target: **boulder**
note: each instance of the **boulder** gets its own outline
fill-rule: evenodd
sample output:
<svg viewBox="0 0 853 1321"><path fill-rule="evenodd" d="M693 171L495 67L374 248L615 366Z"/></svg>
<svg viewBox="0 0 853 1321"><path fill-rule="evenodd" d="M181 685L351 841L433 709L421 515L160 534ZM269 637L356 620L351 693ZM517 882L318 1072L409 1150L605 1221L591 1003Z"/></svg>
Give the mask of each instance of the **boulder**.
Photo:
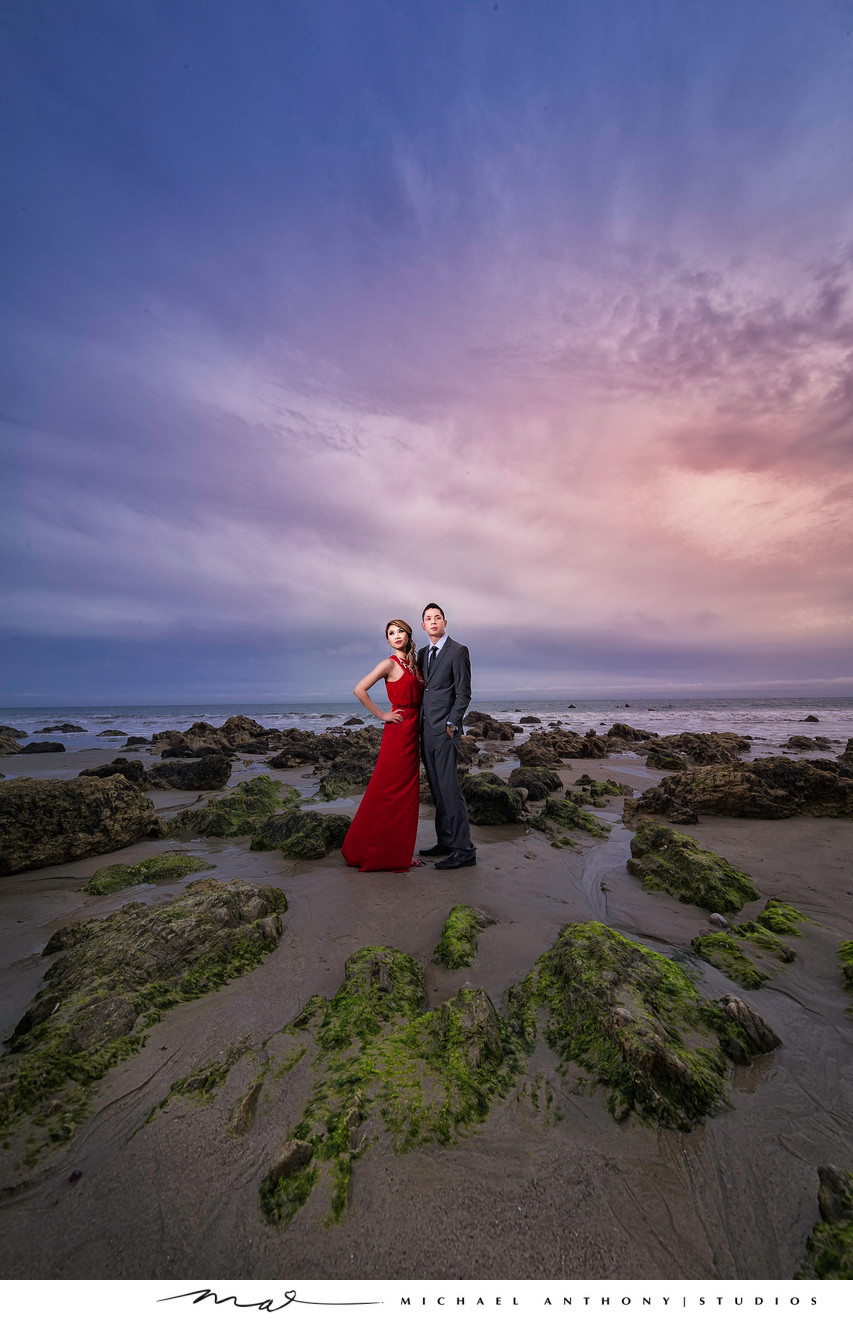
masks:
<svg viewBox="0 0 853 1321"><path fill-rule="evenodd" d="M13 755L21 752L23 748L11 737L6 735L0 734L0 756L4 756Z"/></svg>
<svg viewBox="0 0 853 1321"><path fill-rule="evenodd" d="M779 819L799 814L838 817L853 815L853 769L829 760L813 761L773 757L732 765L694 768L665 778L660 785L645 791L636 804L639 811L669 816L673 810L687 808L702 814Z"/></svg>
<svg viewBox="0 0 853 1321"><path fill-rule="evenodd" d="M149 787L149 776L142 762L138 760L131 760L120 756L110 763L94 768L87 768L77 773L79 778L93 777L102 779L117 775L121 775L124 779L142 789Z"/></svg>
<svg viewBox="0 0 853 1321"><path fill-rule="evenodd" d="M168 823L168 834L174 838L186 836L230 838L253 834L267 818L280 811L285 802L296 802L300 798L297 790L263 774L238 784L233 791L221 798L213 800L201 808L183 810Z"/></svg>
<svg viewBox="0 0 853 1321"><path fill-rule="evenodd" d="M819 719L816 715L810 714L804 718L803 723L818 723Z"/></svg>
<svg viewBox="0 0 853 1321"><path fill-rule="evenodd" d="M648 817L638 820L636 831L631 840L631 855L626 869L641 881L645 891L664 891L683 901L723 914L737 912L748 902L757 900L760 896L750 877L710 850L703 848L691 837L674 831Z"/></svg>
<svg viewBox="0 0 853 1321"><path fill-rule="evenodd" d="M339 850L353 819L347 815L313 811L300 811L298 809L268 817L253 833L250 847L254 850L280 850L285 857L304 860L320 859L330 852Z"/></svg>
<svg viewBox="0 0 853 1321"><path fill-rule="evenodd" d="M9 725L0 725L0 738L6 738L14 740L28 737L27 731L21 730Z"/></svg>
<svg viewBox="0 0 853 1321"><path fill-rule="evenodd" d="M33 732L38 733L52 733L56 732L67 733L87 732L84 728L75 724L69 722L48 726Z"/></svg>
<svg viewBox="0 0 853 1321"><path fill-rule="evenodd" d="M510 787L514 788L527 789L529 802L543 800L552 792L559 792L562 788L562 782L558 773L554 770L544 766L521 766L511 771L508 782Z"/></svg>
<svg viewBox="0 0 853 1321"><path fill-rule="evenodd" d="M496 774L487 771L472 775L465 775L459 783L468 808L469 821L476 825L492 825L520 821L525 798L518 789L512 788Z"/></svg>
<svg viewBox="0 0 853 1321"><path fill-rule="evenodd" d="M108 729L97 732L95 736L98 737L117 737L119 736L126 737L126 731L118 729Z"/></svg>
<svg viewBox="0 0 853 1321"><path fill-rule="evenodd" d="M224 788L231 774L231 759L223 753L213 753L191 761L174 761L152 765L149 771L150 787L155 788L169 787L194 791L216 790Z"/></svg>
<svg viewBox="0 0 853 1321"><path fill-rule="evenodd" d="M361 717L353 716L343 722L344 727L362 726L365 722Z"/></svg>
<svg viewBox="0 0 853 1321"><path fill-rule="evenodd" d="M608 732L608 737L622 740L628 743L639 742L654 738L653 733L632 727L629 725L621 722L617 722L613 724Z"/></svg>
<svg viewBox="0 0 853 1321"><path fill-rule="evenodd" d="M513 740L515 736L515 728L511 723L498 721L487 713L475 711L468 711L464 719L464 726L467 733L481 740L508 742Z"/></svg>
<svg viewBox="0 0 853 1321"><path fill-rule="evenodd" d="M599 819L591 813L584 810L569 799L559 801L548 797L545 802L540 814L530 818L529 823L531 828L543 831L553 839L558 837L560 829L581 830L598 839L605 839L611 830L610 824Z"/></svg>
<svg viewBox="0 0 853 1321"><path fill-rule="evenodd" d="M0 785L0 871L2 875L43 867L121 848L145 838L160 838L163 832L151 802L120 774L103 779L89 777L70 780L41 780L23 776Z"/></svg>
<svg viewBox="0 0 853 1321"><path fill-rule="evenodd" d="M148 745L150 741L148 738L140 736L131 736L128 737L124 746L126 748Z"/></svg>
<svg viewBox="0 0 853 1321"><path fill-rule="evenodd" d="M45 1142L63 1142L73 1135L76 1122L86 1111L91 1084L144 1044L146 1028L173 1004L196 998L257 965L276 944L287 902L282 890L235 881L229 884L207 878L191 882L178 898L164 904L130 903L105 918L84 920L56 934L44 953L60 952L45 974L45 984L13 1031L9 1051L0 1064L0 1131L5 1133L27 1117L46 1128ZM85 787L100 790L114 786L114 781L93 781Z"/></svg>
<svg viewBox="0 0 853 1321"><path fill-rule="evenodd" d="M28 743L18 750L23 753L54 753L66 751L65 745L59 742L47 741L38 741Z"/></svg>
<svg viewBox="0 0 853 1321"><path fill-rule="evenodd" d="M531 1045L541 1029L551 1049L580 1066L606 1092L608 1109L620 1121L633 1111L642 1122L687 1131L727 1100L727 1061L722 1038L746 1038L746 1030L718 1004L703 999L680 965L622 936L597 921L565 926L553 948L540 958L523 982L509 989L505 1002L514 1023Z"/></svg>
<svg viewBox="0 0 853 1321"><path fill-rule="evenodd" d="M533 715L519 717L519 724L524 725L541 725L542 723L541 719Z"/></svg>

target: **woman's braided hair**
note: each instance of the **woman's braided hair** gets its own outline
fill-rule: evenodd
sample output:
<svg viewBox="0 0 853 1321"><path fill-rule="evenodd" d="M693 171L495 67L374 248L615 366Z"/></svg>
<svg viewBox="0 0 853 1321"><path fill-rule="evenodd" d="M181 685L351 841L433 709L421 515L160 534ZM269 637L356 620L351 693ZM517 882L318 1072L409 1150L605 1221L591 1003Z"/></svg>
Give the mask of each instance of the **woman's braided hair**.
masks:
<svg viewBox="0 0 853 1321"><path fill-rule="evenodd" d="M385 631L386 642L391 627L397 626L407 634L408 640L408 645L405 654L405 663L411 672L417 677L421 677L420 671L417 665L417 660L416 651L412 639L412 626L402 619L396 618L388 622Z"/></svg>

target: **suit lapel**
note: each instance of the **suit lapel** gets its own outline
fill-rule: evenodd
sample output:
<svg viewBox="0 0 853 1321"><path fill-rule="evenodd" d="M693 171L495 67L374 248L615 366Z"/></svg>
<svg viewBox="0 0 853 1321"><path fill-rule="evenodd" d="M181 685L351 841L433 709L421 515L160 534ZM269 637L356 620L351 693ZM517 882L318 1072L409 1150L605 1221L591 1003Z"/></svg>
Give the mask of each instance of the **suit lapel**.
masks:
<svg viewBox="0 0 853 1321"><path fill-rule="evenodd" d="M438 669L441 667L443 660L452 644L452 640L448 636L444 644L437 653L428 677L424 671L425 683L431 683ZM427 647L427 656L429 649Z"/></svg>

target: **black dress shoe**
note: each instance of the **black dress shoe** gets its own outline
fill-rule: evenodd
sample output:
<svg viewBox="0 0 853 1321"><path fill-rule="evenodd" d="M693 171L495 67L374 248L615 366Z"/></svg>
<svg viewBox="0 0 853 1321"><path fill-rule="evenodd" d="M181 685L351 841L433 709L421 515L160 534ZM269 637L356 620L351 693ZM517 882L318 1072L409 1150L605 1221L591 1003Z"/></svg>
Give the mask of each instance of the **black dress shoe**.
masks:
<svg viewBox="0 0 853 1321"><path fill-rule="evenodd" d="M418 852L420 856L446 856L452 854L453 849L437 844L429 848L419 849Z"/></svg>
<svg viewBox="0 0 853 1321"><path fill-rule="evenodd" d="M472 866L476 866L476 855L466 856L454 851L443 860L434 864L436 869L445 870L455 869Z"/></svg>

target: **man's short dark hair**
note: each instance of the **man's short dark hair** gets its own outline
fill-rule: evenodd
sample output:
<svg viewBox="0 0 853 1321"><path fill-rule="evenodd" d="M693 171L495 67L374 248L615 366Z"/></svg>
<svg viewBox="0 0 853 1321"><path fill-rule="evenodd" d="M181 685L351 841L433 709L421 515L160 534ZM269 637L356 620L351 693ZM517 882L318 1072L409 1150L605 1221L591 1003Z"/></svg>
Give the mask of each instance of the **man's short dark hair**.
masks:
<svg viewBox="0 0 853 1321"><path fill-rule="evenodd" d="M422 612L422 621L427 611L433 609L438 610L443 618L446 619L443 609L436 602L429 602L424 608Z"/></svg>

